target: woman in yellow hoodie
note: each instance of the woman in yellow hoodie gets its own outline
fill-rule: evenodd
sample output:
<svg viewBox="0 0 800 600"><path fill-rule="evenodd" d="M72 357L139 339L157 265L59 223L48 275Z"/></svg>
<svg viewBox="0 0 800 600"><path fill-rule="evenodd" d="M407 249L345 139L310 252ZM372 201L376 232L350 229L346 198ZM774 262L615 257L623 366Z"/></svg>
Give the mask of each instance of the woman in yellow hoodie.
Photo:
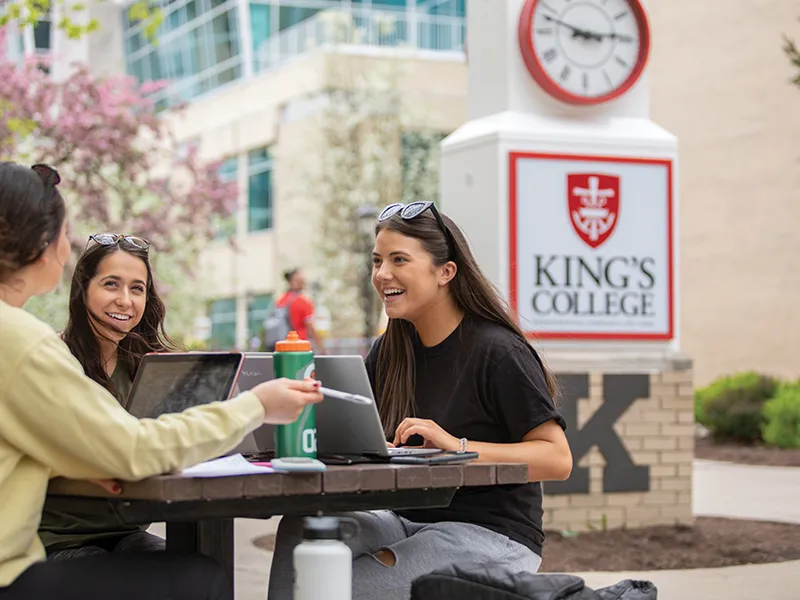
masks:
<svg viewBox="0 0 800 600"><path fill-rule="evenodd" d="M50 477L60 476L78 479L118 479L132 481L175 470L221 455L237 445L245 435L264 423L292 423L306 404L321 401L317 382L296 382L283 379L264 383L228 401L196 407L179 414L139 420L128 414L110 392L90 379L53 329L21 309L30 297L52 291L58 283L70 254L64 201L56 187L60 180L55 170L41 164L30 168L9 162L0 163L0 600L43 598L50 600L105 599L110 592L116 600L232 600L221 568L205 557L141 553L84 557L68 561L45 561L45 552L37 531Z"/></svg>

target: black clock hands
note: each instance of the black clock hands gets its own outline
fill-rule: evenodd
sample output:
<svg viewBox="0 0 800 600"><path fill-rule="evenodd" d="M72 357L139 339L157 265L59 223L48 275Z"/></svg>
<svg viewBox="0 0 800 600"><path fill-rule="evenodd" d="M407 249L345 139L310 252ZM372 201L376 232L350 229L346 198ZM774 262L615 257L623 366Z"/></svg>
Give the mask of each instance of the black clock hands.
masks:
<svg viewBox="0 0 800 600"><path fill-rule="evenodd" d="M613 39L616 39L621 42L629 43L634 41L634 37L629 35L615 33L613 32L605 35Z"/></svg>
<svg viewBox="0 0 800 600"><path fill-rule="evenodd" d="M597 33L584 30L568 24L560 20L546 15L542 15L546 20L563 26L564 27L571 30L573 37L582 38L588 40L602 41L602 34Z"/></svg>
<svg viewBox="0 0 800 600"><path fill-rule="evenodd" d="M608 33L600 33L583 29L577 27L555 18L548 15L543 15L544 19L550 22L558 24L572 31L572 38L581 38L590 41L594 40L600 42L606 37L627 43L634 41L634 38L631 36L614 32Z"/></svg>

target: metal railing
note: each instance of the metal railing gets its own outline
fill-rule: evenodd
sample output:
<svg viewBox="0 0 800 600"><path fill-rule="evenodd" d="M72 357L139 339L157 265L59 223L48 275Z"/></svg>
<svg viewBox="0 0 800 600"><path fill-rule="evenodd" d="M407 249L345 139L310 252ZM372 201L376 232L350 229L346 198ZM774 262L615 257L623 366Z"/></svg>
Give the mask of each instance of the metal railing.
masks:
<svg viewBox="0 0 800 600"><path fill-rule="evenodd" d="M394 12L357 9L346 10L330 9L318 13L313 17L284 30L274 37L262 43L256 50L254 58L254 73L262 73L276 68L313 49L337 47L347 49L364 47L402 49L420 52L451 52L459 55L463 53L466 30L466 21L464 17L429 15L424 13Z"/></svg>

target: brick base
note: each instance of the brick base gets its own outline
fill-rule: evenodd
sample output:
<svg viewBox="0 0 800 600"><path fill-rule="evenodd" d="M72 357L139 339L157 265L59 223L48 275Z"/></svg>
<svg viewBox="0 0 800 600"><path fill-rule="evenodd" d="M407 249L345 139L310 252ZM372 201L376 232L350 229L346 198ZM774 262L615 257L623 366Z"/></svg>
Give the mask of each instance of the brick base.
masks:
<svg viewBox="0 0 800 600"><path fill-rule="evenodd" d="M574 465L573 474L567 482L548 482L544 484L544 525L546 530L568 530L573 531L692 522L692 466L694 447L694 418L691 362L685 359L666 360L659 370L625 369L619 365L601 369L583 359L584 371L573 361L551 361L564 387L564 393L560 403L568 422L567 434L573 451ZM608 454L614 459L616 467L610 470L606 465ZM588 485L585 474L580 467L588 468Z"/></svg>

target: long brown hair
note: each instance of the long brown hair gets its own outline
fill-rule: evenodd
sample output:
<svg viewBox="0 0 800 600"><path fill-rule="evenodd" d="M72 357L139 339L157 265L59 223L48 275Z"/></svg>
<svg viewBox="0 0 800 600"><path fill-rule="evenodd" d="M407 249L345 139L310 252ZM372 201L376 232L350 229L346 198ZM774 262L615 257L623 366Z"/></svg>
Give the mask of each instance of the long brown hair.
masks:
<svg viewBox="0 0 800 600"><path fill-rule="evenodd" d="M96 245L87 249L79 258L72 279L69 304L69 319L62 337L72 353L82 365L86 375L114 394L118 393L103 365L98 337L106 337L100 328L101 320L89 310L85 301L90 280L95 277L102 260L114 253L122 251L138 258L146 265L147 274L146 305L140 322L127 334L110 324L103 323L102 327L114 329L126 336L119 342L117 360L123 364L133 379L144 355L149 352L167 352L176 350L177 346L164 330L166 307L157 292L147 251L122 239L113 245Z"/></svg>
<svg viewBox="0 0 800 600"><path fill-rule="evenodd" d="M450 290L457 307L467 315L473 315L503 326L515 334L526 343L536 357L543 370L549 392L554 399L558 394L558 384L555 376L546 366L529 343L498 291L480 269L462 232L450 218L442 214L442 219L450 234L452 248L450 252L447 237L438 224L429 209L413 219L405 220L398 215L377 224L376 235L385 229L419 240L425 250L431 255L434 265L438 267L453 259L457 266L456 276L449 282ZM415 365L413 349L414 327L411 322L401 319L389 319L378 354L376 374L376 394L379 399L381 419L386 435L392 435L401 421L412 414L414 405Z"/></svg>

